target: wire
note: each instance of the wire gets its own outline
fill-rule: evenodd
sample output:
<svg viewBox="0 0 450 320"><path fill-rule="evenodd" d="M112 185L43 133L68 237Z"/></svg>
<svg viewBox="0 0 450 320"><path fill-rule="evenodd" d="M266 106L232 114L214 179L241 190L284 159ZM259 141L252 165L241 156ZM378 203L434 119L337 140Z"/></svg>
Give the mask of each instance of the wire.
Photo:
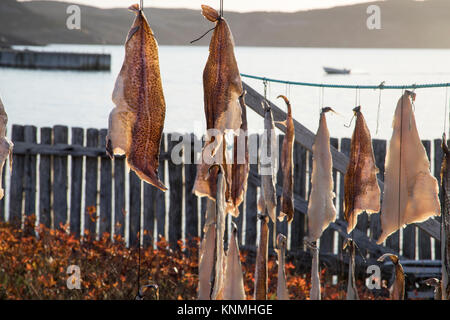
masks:
<svg viewBox="0 0 450 320"><path fill-rule="evenodd" d="M332 88L355 89L404 89L419 89L428 88L449 87L450 83L439 83L423 84L401 85L383 85L381 88L380 85L351 85L329 84L318 83L298 82L290 81L273 79L264 77L255 76L241 73L240 76L247 78L261 80L271 82L287 84L301 86L320 87L325 88Z"/></svg>
<svg viewBox="0 0 450 320"><path fill-rule="evenodd" d="M220 0L220 15L222 18L224 13L223 10L223 0Z"/></svg>
<svg viewBox="0 0 450 320"><path fill-rule="evenodd" d="M140 0L140 10L143 10L144 8L144 1L142 0Z"/></svg>

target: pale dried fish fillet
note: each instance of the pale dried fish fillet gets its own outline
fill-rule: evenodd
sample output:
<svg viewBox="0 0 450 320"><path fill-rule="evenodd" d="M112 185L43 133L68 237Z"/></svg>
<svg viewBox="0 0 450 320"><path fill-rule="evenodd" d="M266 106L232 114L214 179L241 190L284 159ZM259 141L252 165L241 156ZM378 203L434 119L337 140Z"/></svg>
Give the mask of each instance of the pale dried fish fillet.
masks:
<svg viewBox="0 0 450 320"><path fill-rule="evenodd" d="M433 216L440 216L440 205L438 195L438 187L437 180L430 174L430 164L424 147L419 137L410 99L411 92L406 91L399 100L395 112L393 124L393 132L386 155L384 185L384 192L381 215L381 221L382 233L376 243L381 244L387 237L403 226L408 224L422 222Z"/></svg>
<svg viewBox="0 0 450 320"><path fill-rule="evenodd" d="M277 300L289 300L289 293L287 287L287 282L285 268L285 259L287 241L286 236L282 235L283 234L278 234L277 239L277 249L275 249L278 259L278 268L277 291Z"/></svg>
<svg viewBox="0 0 450 320"><path fill-rule="evenodd" d="M243 275L240 257L238 239L238 234L236 225L233 222L233 228L229 246L226 258L226 267L225 272L224 281L223 300L245 300L245 293L243 279Z"/></svg>
<svg viewBox="0 0 450 320"><path fill-rule="evenodd" d="M4 190L2 184L2 179L4 164L9 157L10 171L12 171L12 165L13 161L12 158L13 152L13 148L14 144L6 137L6 133L8 118L1 99L0 100L0 199L3 199L4 195Z"/></svg>
<svg viewBox="0 0 450 320"><path fill-rule="evenodd" d="M321 113L319 127L314 141L313 150L313 166L311 178L311 191L308 206L308 235L307 240L310 242L316 242L320 237L323 231L327 228L329 224L335 221L336 217L336 210L333 201L335 195L333 191L334 183L332 173L332 158L330 148L330 137L326 120L325 113L332 110L329 108L324 108Z"/></svg>

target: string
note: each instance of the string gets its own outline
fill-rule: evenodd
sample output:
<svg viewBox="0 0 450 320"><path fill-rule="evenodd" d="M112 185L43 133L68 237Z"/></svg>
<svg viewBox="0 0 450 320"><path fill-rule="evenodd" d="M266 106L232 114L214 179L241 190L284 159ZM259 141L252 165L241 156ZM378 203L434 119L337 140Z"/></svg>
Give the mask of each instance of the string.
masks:
<svg viewBox="0 0 450 320"><path fill-rule="evenodd" d="M140 10L143 10L144 8L144 4L143 6L144 2L143 0L140 0Z"/></svg>
<svg viewBox="0 0 450 320"><path fill-rule="evenodd" d="M222 18L224 14L223 11L223 0L220 0L220 15Z"/></svg>
<svg viewBox="0 0 450 320"><path fill-rule="evenodd" d="M377 119L376 134L378 134L379 126L380 115L381 103L381 95L384 83L383 81L380 85L379 90L378 104L377 111Z"/></svg>
<svg viewBox="0 0 450 320"><path fill-rule="evenodd" d="M400 112L401 112L400 119L400 142L399 163L399 171L398 198L398 228L399 236L400 238L401 218L401 181L402 175L401 177L402 165L402 155L403 133L403 103L404 97L402 96L406 93L404 89L402 89L401 101L401 105ZM399 242L399 252L400 250L400 240Z"/></svg>
<svg viewBox="0 0 450 320"><path fill-rule="evenodd" d="M447 125L448 105L449 104L448 99L448 87L446 87L445 94L444 112L444 133L448 132L447 131Z"/></svg>

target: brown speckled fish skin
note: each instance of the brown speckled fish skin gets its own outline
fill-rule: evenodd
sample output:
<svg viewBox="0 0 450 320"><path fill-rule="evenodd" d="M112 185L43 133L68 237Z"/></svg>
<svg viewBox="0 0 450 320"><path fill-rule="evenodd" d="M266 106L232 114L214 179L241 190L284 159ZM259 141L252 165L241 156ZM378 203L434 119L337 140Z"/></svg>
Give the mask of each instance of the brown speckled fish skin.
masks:
<svg viewBox="0 0 450 320"><path fill-rule="evenodd" d="M280 215L287 215L287 221L292 222L294 215L293 192L293 150L294 144L295 134L290 101L283 95L281 95L277 98L283 98L287 106L286 131L283 141L282 148L281 161L283 176L283 192L281 198L281 210Z"/></svg>
<svg viewBox="0 0 450 320"><path fill-rule="evenodd" d="M442 141L442 148L444 156L442 161L441 172L441 192L443 208L442 212L441 229L441 246L442 268L442 279L441 284L442 300L450 300L450 235L450 164L450 152L447 145L446 136L444 133Z"/></svg>
<svg viewBox="0 0 450 320"><path fill-rule="evenodd" d="M379 258L378 261L382 262L383 261L387 258L389 257L393 263L395 267L395 277L394 282L389 290L390 292L390 299L393 300L404 300L405 298L405 276L403 268L399 261L399 257L394 254L385 254Z"/></svg>
<svg viewBox="0 0 450 320"><path fill-rule="evenodd" d="M227 22L224 18L220 18L218 12L214 9L206 5L202 5L202 13L206 19L216 24L210 43L209 52L209 56L203 74L204 100L204 108L206 119L207 129L215 129L222 133L231 130L238 131L242 123L242 112L239 98L243 93L243 89L238 67L234 53L234 40L230 29ZM196 195L201 197L206 196L215 201L216 193L217 167L208 174L209 164L202 162L197 169L197 175L193 190ZM231 159L221 164L223 165L228 186L226 193L227 201L230 201L231 195L230 185L232 184L231 180ZM218 135L216 141L212 140L206 143L204 149L213 142L217 143L214 149L215 153L221 146L224 151L226 146L221 143L226 140L223 135Z"/></svg>
<svg viewBox="0 0 450 320"><path fill-rule="evenodd" d="M129 166L141 179L163 191L168 190L158 178L159 155L161 139L164 125L166 107L163 92L160 73L158 51L158 44L144 14L136 4L129 8L136 13L136 17L128 35L125 47L125 58L120 72L117 78L112 98L116 106L110 114L107 142L107 152L111 157L116 154L125 154Z"/></svg>
<svg viewBox="0 0 450 320"><path fill-rule="evenodd" d="M7 127L8 117L1 99L0 100L0 199L4 198L4 190L2 184L2 180L3 168L6 161L9 156L10 171L12 171L12 162L13 148L14 144L6 137L6 131Z"/></svg>
<svg viewBox="0 0 450 320"><path fill-rule="evenodd" d="M260 239L259 244L257 250L257 254L255 268L255 283L254 300L267 300L268 280L268 272L267 268L268 252L268 234L269 232L268 227L269 217L266 215L262 215L260 218Z"/></svg>
<svg viewBox="0 0 450 320"><path fill-rule="evenodd" d="M377 177L378 169L375 164L375 160L372 145L372 141L371 136L363 115L358 107L355 108L356 122L355 128L352 136L349 162L344 179L344 187L345 191L344 204L344 215L348 225L347 232L350 233L354 228L358 220L357 216L361 213L365 211L369 214L379 212L380 210L380 200L381 192L378 184Z"/></svg>

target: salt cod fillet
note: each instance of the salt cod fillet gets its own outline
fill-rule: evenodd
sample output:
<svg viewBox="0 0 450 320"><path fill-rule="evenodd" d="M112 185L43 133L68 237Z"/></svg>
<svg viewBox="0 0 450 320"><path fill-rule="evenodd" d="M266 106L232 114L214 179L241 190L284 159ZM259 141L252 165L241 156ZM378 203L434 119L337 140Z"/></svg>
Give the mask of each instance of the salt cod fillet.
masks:
<svg viewBox="0 0 450 320"><path fill-rule="evenodd" d="M206 203L207 207L205 214L205 218L204 235L200 246L199 257L199 279L198 300L210 300L211 294L211 275L213 270L214 260L215 239L216 235L215 218L216 214L215 209L215 204L211 199L207 199Z"/></svg>
<svg viewBox="0 0 450 320"><path fill-rule="evenodd" d="M376 243L380 244L390 235L406 224L422 222L433 216L440 216L440 205L438 197L438 187L437 180L430 174L430 164L424 147L419 137L413 112L410 97L416 95L406 91L399 100L396 109L393 122L393 131L386 157L385 165L384 192L381 215L381 221L382 233Z"/></svg>
<svg viewBox="0 0 450 320"><path fill-rule="evenodd" d="M109 115L109 127L106 145L107 152L110 157L125 154L129 166L142 180L164 191L168 190L158 178L158 172L160 145L164 124L166 108L160 74L158 51L158 44L143 12L136 4L129 8L136 13L136 17L128 35L125 45L125 58L120 72L117 78L112 96L112 100L116 106Z"/></svg>
<svg viewBox="0 0 450 320"><path fill-rule="evenodd" d="M292 222L294 215L293 192L293 151L295 135L294 128L294 124L292 116L291 105L288 99L285 96L281 95L277 98L283 98L287 106L287 117L285 122L286 128L286 133L284 137L282 147L281 162L283 177L283 190L281 198L281 208L280 215L279 219L283 219L285 215L288 222Z"/></svg>
<svg viewBox="0 0 450 320"><path fill-rule="evenodd" d="M255 281L254 300L267 300L268 282L268 271L267 267L268 255L268 234L269 232L268 227L269 217L266 215L259 216L260 224L260 237L259 244L257 250L257 254L255 268Z"/></svg>
<svg viewBox="0 0 450 320"><path fill-rule="evenodd" d="M258 203L258 211L265 215L267 209L267 213L273 222L276 223L276 214L277 198L276 194L277 172L277 144L272 113L268 104L265 108L264 125L264 132L261 143L260 164L261 186L261 191Z"/></svg>
<svg viewBox="0 0 450 320"><path fill-rule="evenodd" d="M383 254L377 261L383 262L386 258L390 258L393 263L395 267L395 276L393 284L389 290L390 294L390 300L405 300L405 277L403 268L399 261L399 257L394 254Z"/></svg>
<svg viewBox="0 0 450 320"><path fill-rule="evenodd" d="M356 285L355 272L355 263L356 245L352 239L347 239L344 243L344 248L342 249L348 249L350 256L349 262L348 281L346 300L359 300L359 297Z"/></svg>
<svg viewBox="0 0 450 320"><path fill-rule="evenodd" d="M441 172L441 177L443 212L441 223L441 246L442 268L441 292L443 300L450 300L450 285L449 281L450 277L450 211L450 153L446 141L446 136L444 133L443 138L442 147L444 156L442 161Z"/></svg>
<svg viewBox="0 0 450 320"><path fill-rule="evenodd" d="M369 214L379 212L380 210L380 199L381 193L378 185L377 178L378 169L375 164L375 160L372 145L371 135L359 107L354 109L356 120L356 125L352 136L351 143L349 162L344 179L344 188L345 192L344 203L344 215L348 225L347 232L350 233L356 225L358 220L357 216L364 211Z"/></svg>
<svg viewBox="0 0 450 320"><path fill-rule="evenodd" d="M311 251L312 255L311 279L310 300L321 300L320 274L319 273L319 249L316 245L315 243L309 243L308 245Z"/></svg>
<svg viewBox="0 0 450 320"><path fill-rule="evenodd" d="M224 279L224 287L223 300L245 300L245 294L243 280L243 275L240 257L238 239L238 234L236 225L233 222L233 228L230 243L227 254L226 261L226 269Z"/></svg>
<svg viewBox="0 0 450 320"><path fill-rule="evenodd" d="M308 206L308 235L307 240L310 242L316 242L320 237L323 231L327 228L329 224L335 221L336 217L336 210L333 201L335 195L333 191L332 158L330 148L330 137L325 117L325 113L332 110L329 108L324 108L321 113L319 126L312 149L313 149L313 167L311 179L311 191Z"/></svg>
<svg viewBox="0 0 450 320"><path fill-rule="evenodd" d="M242 123L242 109L239 99L243 94L243 89L239 71L234 53L234 40L230 29L226 20L218 14L217 10L202 4L202 13L205 18L216 25L210 42L209 55L203 74L204 102L204 108L208 132L207 139L202 154L202 161L198 166L196 180L194 184L193 192L200 197L206 196L215 201L216 196L217 167L208 174L209 166L213 163L208 163L207 159L215 156L222 150L222 156L210 160L223 165L227 184L226 196L227 202L231 202L232 169L232 159L228 158L226 150L232 145L232 141L227 141L224 137L225 133L233 132L238 133ZM239 203L241 192L236 192L237 198ZM236 205L232 203L226 207L231 209ZM214 129L214 134L210 131Z"/></svg>
<svg viewBox="0 0 450 320"><path fill-rule="evenodd" d="M2 180L3 168L6 161L9 158L10 169L12 170L12 166L13 160L12 162L13 148L14 144L6 137L6 133L8 118L1 99L0 100L0 199L3 199L4 195L4 190L2 184Z"/></svg>
<svg viewBox="0 0 450 320"><path fill-rule="evenodd" d="M286 236L282 235L283 234L278 234L277 239L277 249L275 249L278 257L278 269L277 292L277 300L289 300L289 295L287 287L287 282L285 268L285 258L287 241Z"/></svg>
<svg viewBox="0 0 450 320"><path fill-rule="evenodd" d="M211 296L211 300L219 300L223 299L224 279L224 272L226 265L224 246L225 222L225 210L226 206L225 199L225 179L223 169L220 165L217 180L217 195L215 205L216 203L216 221L215 219L216 225L215 246L214 253L214 281L213 290Z"/></svg>

